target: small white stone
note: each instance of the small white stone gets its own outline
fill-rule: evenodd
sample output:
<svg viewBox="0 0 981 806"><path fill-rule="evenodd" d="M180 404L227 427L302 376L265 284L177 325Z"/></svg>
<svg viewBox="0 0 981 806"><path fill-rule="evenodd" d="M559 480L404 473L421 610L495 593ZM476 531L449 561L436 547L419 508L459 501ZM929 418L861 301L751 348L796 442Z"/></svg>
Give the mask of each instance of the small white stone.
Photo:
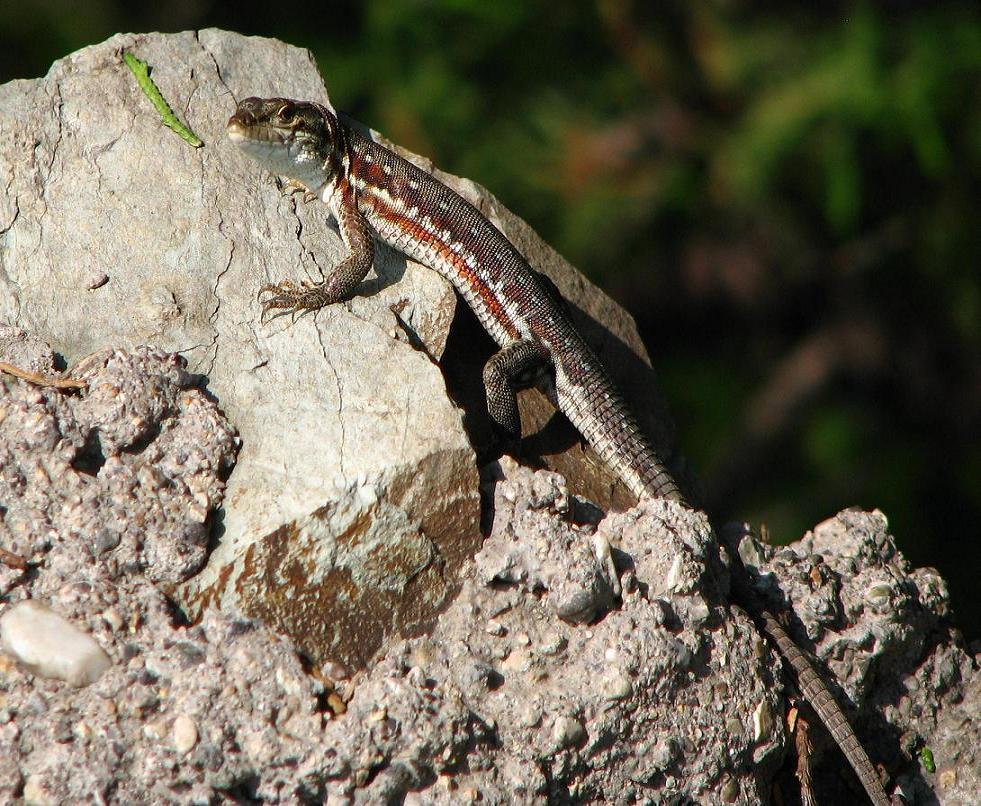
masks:
<svg viewBox="0 0 981 806"><path fill-rule="evenodd" d="M682 580L682 572L683 568L681 556L676 556L670 568L665 577L664 586L664 591L676 591Z"/></svg>
<svg viewBox="0 0 981 806"><path fill-rule="evenodd" d="M303 692L302 685L299 679L281 666L277 666L275 672L275 678L277 683L285 694L298 698L303 696Z"/></svg>
<svg viewBox="0 0 981 806"><path fill-rule="evenodd" d="M124 625L123 619L117 610L113 608L107 608L102 614L103 621L115 632L119 632Z"/></svg>
<svg viewBox="0 0 981 806"><path fill-rule="evenodd" d="M528 728L537 726L542 721L542 713L539 707L533 703L529 703L518 712L516 722L519 727Z"/></svg>
<svg viewBox="0 0 981 806"><path fill-rule="evenodd" d="M94 290L108 283L110 278L105 272L96 270L91 272L86 276L85 287L88 290Z"/></svg>
<svg viewBox="0 0 981 806"><path fill-rule="evenodd" d="M499 622L490 619L486 624L485 631L488 634L496 637L500 637L505 635L507 631L505 626Z"/></svg>
<svg viewBox="0 0 981 806"><path fill-rule="evenodd" d="M55 806L56 801L48 790L42 778L39 775L35 774L28 777L24 785L23 794L23 802L32 806Z"/></svg>
<svg viewBox="0 0 981 806"><path fill-rule="evenodd" d="M110 658L94 639L38 601L28 599L8 608L0 618L0 644L7 653L40 677L63 680L77 686L87 685L98 679L111 665Z"/></svg>
<svg viewBox="0 0 981 806"><path fill-rule="evenodd" d="M616 670L604 677L603 684L603 692L607 698L617 700L624 699L628 697L632 694L633 688L630 678L620 671Z"/></svg>
<svg viewBox="0 0 981 806"><path fill-rule="evenodd" d="M753 714L754 734L754 742L759 743L769 739L772 734L774 727L774 717L767 701L763 700L758 705Z"/></svg>
<svg viewBox="0 0 981 806"><path fill-rule="evenodd" d="M334 661L328 660L323 663L321 667L321 671L324 676L330 680L335 681L342 681L350 679L350 674L346 667L339 663Z"/></svg>
<svg viewBox="0 0 981 806"><path fill-rule="evenodd" d="M757 541L747 534L740 540L737 551L743 563L757 569L764 564L764 557L761 549Z"/></svg>
<svg viewBox="0 0 981 806"><path fill-rule="evenodd" d="M501 664L501 669L506 673L527 671L530 665L530 659L528 651L523 649L514 649Z"/></svg>
<svg viewBox="0 0 981 806"><path fill-rule="evenodd" d="M180 755L184 755L194 747L198 740L198 731L195 721L190 717L184 714L180 714L174 721L172 732L172 741L175 749Z"/></svg>
<svg viewBox="0 0 981 806"><path fill-rule="evenodd" d="M555 721L553 725L552 735L554 746L559 749L571 746L582 740L585 736L585 730L582 724L576 719L565 716L560 716Z"/></svg>
<svg viewBox="0 0 981 806"><path fill-rule="evenodd" d="M694 598L686 612L690 623L693 629L697 629L706 623L711 613L707 603L699 598Z"/></svg>
<svg viewBox="0 0 981 806"><path fill-rule="evenodd" d="M544 638L539 648L539 652L544 655L553 656L558 654L565 649L567 642L565 638L555 633L549 633Z"/></svg>

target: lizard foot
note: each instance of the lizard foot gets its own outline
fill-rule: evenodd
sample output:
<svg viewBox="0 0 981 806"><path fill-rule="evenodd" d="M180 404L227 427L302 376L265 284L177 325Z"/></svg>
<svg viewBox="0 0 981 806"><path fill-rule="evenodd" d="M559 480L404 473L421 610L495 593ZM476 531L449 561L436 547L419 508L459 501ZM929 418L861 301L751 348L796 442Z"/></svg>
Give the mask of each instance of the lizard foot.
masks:
<svg viewBox="0 0 981 806"><path fill-rule="evenodd" d="M325 305L325 300L321 284L315 284L308 281L297 283L287 280L277 284L265 284L259 291L262 308L261 321L265 322L270 311L279 311L273 317L290 313L302 313L319 309ZM261 294L270 294L267 298L261 300Z"/></svg>

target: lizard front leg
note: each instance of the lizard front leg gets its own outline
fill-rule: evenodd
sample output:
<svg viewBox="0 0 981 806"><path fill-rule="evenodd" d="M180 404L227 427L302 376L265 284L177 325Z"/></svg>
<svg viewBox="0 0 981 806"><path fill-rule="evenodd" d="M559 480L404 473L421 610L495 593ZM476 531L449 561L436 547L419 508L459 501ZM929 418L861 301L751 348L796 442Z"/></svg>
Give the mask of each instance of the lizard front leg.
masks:
<svg viewBox="0 0 981 806"><path fill-rule="evenodd" d="M346 258L333 268L322 282L315 284L307 282L298 283L288 280L275 284L266 284L260 290L259 294L270 294L262 301L262 320L273 310L282 309L282 313L316 310L349 297L371 268L374 257L374 242L369 224L357 208L356 201L348 185L338 189L330 203L343 241L350 251Z"/></svg>

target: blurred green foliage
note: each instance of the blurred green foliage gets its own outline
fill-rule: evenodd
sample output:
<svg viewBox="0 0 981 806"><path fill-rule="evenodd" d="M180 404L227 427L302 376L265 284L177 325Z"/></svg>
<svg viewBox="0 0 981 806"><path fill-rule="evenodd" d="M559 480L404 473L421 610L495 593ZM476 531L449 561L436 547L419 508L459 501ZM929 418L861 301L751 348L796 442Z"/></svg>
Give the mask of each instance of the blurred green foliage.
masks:
<svg viewBox="0 0 981 806"><path fill-rule="evenodd" d="M68 13L68 0L43 0L0 7L0 78L42 75L51 59L120 30L175 30L213 25L282 38L314 50L335 104L445 168L484 183L637 316L680 422L682 447L698 468L714 515L766 523L776 539L789 540L846 505L878 506L888 514L902 547L914 563L936 565L950 579L963 625L977 624L981 609L972 574L981 564L981 149L981 11L975 3L751 3L740 0L662 3L421 0L303 5L177 2L139 10L120 0L92 2L86 14Z"/></svg>

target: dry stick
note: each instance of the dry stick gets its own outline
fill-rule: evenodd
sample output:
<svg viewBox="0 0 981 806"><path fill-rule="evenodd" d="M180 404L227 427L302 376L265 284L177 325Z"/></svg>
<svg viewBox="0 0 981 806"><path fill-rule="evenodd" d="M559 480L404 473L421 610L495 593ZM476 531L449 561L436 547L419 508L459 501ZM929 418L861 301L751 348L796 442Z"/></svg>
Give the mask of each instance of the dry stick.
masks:
<svg viewBox="0 0 981 806"><path fill-rule="evenodd" d="M26 371L6 362L0 361L0 371L25 380L39 386L52 387L62 389L81 389L86 387L86 382L62 376L52 376Z"/></svg>

